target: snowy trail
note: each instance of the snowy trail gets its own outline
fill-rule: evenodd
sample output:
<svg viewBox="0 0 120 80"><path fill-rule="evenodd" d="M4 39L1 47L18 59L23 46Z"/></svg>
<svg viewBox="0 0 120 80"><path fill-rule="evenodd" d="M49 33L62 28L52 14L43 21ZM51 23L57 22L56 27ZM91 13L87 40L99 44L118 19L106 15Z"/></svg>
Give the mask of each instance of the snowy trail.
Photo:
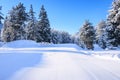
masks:
<svg viewBox="0 0 120 80"><path fill-rule="evenodd" d="M39 44L33 41L29 41L23 40L25 41L19 41L11 42L7 44L0 48L0 80L120 80L120 51L88 51L80 49L81 48L76 45L72 44L46 44ZM89 55L93 53L95 54L93 55ZM114 59L111 58L115 57L114 58Z"/></svg>
<svg viewBox="0 0 120 80"><path fill-rule="evenodd" d="M83 55L83 52L82 52L78 54L79 51L74 47L70 48L60 47L53 47L55 48L49 47L51 48L43 48L43 50L41 49L37 49L38 51L33 50L34 53L42 53L43 55L42 66L40 61L36 66L32 67L27 67L20 70L15 73L14 74L9 80L120 80L120 62L111 60L100 59L89 55ZM26 54L28 50L28 54L29 53L28 48L26 52L24 49L25 52Z"/></svg>

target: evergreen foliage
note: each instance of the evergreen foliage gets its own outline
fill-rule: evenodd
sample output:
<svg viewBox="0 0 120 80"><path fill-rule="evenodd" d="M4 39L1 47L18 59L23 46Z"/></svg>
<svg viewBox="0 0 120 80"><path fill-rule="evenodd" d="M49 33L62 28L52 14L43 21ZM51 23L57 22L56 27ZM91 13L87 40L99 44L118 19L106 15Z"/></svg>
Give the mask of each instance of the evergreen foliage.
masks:
<svg viewBox="0 0 120 80"><path fill-rule="evenodd" d="M35 11L34 13L32 5L30 5L29 16L28 24L27 25L25 29L26 33L26 39L29 40L35 40L36 42L36 36L35 38L36 34L36 20L34 15Z"/></svg>
<svg viewBox="0 0 120 80"><path fill-rule="evenodd" d="M4 27L2 33L3 31L2 35L3 34L2 38L3 36L2 40L3 38L3 41L8 42L15 40L17 40L24 39L24 35L25 33L24 29L25 25L24 23L27 19L27 16L28 18L26 11L25 13L25 8L22 3L20 3L15 7L13 7L11 11L10 10L9 15L6 19L4 23Z"/></svg>
<svg viewBox="0 0 120 80"><path fill-rule="evenodd" d="M1 20L5 18L3 18L3 13L1 12L2 8L2 6L0 6L0 24L2 24Z"/></svg>
<svg viewBox="0 0 120 80"><path fill-rule="evenodd" d="M36 38L37 42L51 42L51 31L50 33L51 30L49 22L47 15L47 11L46 13L44 6L42 5L40 12L39 17L40 20L38 22L36 28L37 32L36 35L37 33L36 37L37 39Z"/></svg>
<svg viewBox="0 0 120 80"><path fill-rule="evenodd" d="M92 49L93 51L94 47L93 45L95 37L95 32L93 27L91 23L87 20L86 20L83 26L80 30L80 34L78 35L80 35L80 39L85 45L87 49Z"/></svg>
<svg viewBox="0 0 120 80"><path fill-rule="evenodd" d="M115 47L119 45L120 45L120 35L119 37L120 31L120 0L114 0L112 4L112 6L110 10L109 9L109 14L107 19L107 23L106 32L105 31L106 35L105 36L107 37L105 37L107 40L107 44L106 44L108 48L110 44L111 46Z"/></svg>

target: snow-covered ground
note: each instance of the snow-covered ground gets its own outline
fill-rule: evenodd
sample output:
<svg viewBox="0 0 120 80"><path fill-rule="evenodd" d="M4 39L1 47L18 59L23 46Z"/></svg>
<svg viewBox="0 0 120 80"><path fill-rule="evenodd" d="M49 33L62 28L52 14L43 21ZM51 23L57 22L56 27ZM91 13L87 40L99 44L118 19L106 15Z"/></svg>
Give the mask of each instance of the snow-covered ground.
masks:
<svg viewBox="0 0 120 80"><path fill-rule="evenodd" d="M74 44L63 44L59 45L47 44L42 44L36 43L33 41L27 41L23 40L21 41L16 41L5 44L0 48L0 80L120 80L120 61L119 59L120 55L120 51L114 51L116 50L108 51L109 50L106 51L98 49L97 49L94 51L87 51L83 50L76 45Z"/></svg>

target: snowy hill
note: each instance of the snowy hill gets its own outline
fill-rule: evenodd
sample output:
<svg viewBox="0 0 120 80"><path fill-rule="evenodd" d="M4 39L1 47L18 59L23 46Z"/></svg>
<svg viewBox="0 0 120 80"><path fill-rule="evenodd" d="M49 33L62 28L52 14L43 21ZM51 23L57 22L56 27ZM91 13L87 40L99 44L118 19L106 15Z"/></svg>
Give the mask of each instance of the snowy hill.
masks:
<svg viewBox="0 0 120 80"><path fill-rule="evenodd" d="M74 44L60 44L56 45L52 44L45 44L35 43L34 41L18 40L20 41L16 41L8 43L4 45L0 49L0 80L120 80L120 63L119 65L120 60L116 59L112 60L112 56L111 59L106 59L98 57L99 56L104 55L104 53L112 54L114 51L87 51L83 50L76 45ZM120 54L120 52L115 50L115 54Z"/></svg>

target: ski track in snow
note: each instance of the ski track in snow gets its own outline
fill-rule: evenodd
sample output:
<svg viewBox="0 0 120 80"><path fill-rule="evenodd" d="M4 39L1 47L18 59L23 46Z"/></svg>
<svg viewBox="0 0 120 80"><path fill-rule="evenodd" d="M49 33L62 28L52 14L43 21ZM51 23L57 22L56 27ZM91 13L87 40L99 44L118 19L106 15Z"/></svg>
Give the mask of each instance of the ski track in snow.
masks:
<svg viewBox="0 0 120 80"><path fill-rule="evenodd" d="M0 51L1 51L0 53L17 53L19 54L21 52L25 54L28 53L33 53L42 54L42 61L38 61L41 62L37 64L32 67L25 67L15 72L14 73L12 76L7 79L8 80L120 80L120 62L112 60L107 60L98 58L91 55L85 55L83 54L84 52L78 50L74 47L45 47L41 48L27 48L9 49L8 48L6 49L4 48L3 50L1 47Z"/></svg>

